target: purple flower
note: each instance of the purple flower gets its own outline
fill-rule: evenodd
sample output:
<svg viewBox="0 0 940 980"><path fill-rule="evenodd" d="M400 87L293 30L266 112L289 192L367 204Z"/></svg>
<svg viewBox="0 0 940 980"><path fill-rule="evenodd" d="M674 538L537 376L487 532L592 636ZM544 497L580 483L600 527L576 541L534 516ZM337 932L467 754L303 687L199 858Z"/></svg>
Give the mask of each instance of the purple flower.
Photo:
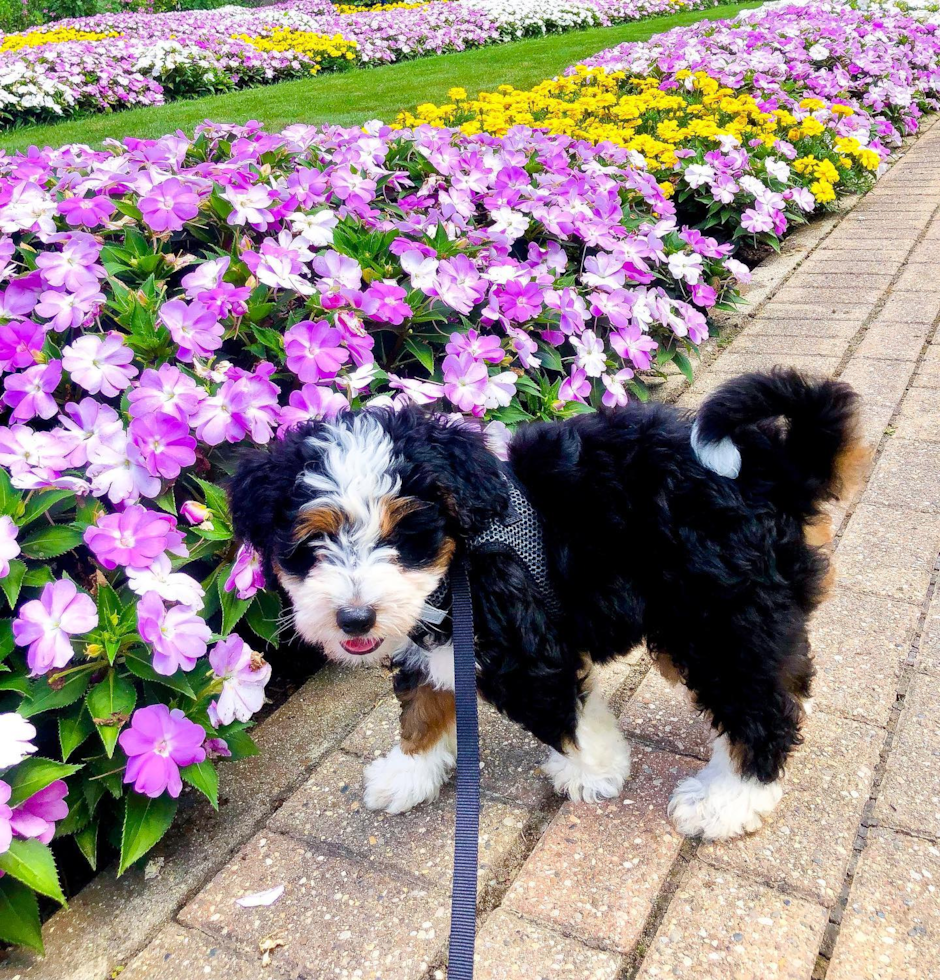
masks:
<svg viewBox="0 0 940 980"><path fill-rule="evenodd" d="M202 727L189 720L179 708L171 710L164 704L154 704L136 710L131 719L130 726L121 733L118 740L129 761L122 781L132 784L137 793L155 798L167 791L171 797L179 797L182 787L180 768L205 761L205 732Z"/></svg>
<svg viewBox="0 0 940 980"><path fill-rule="evenodd" d="M47 845L54 836L56 822L68 816L69 808L64 798L68 795L68 787L64 780L55 780L44 788L23 801L12 810L11 826L14 834L21 838L36 839Z"/></svg>
<svg viewBox="0 0 940 980"><path fill-rule="evenodd" d="M618 354L623 358L630 361L636 369L643 371L650 368L652 361L652 352L656 350L659 345L654 340L635 326L623 327L611 334L610 339L611 345Z"/></svg>
<svg viewBox="0 0 940 980"><path fill-rule="evenodd" d="M193 465L196 459L196 440L190 434L188 424L167 413L158 412L132 420L128 430L132 441L140 449L145 463L152 474L170 480L177 478L183 468Z"/></svg>
<svg viewBox="0 0 940 980"><path fill-rule="evenodd" d="M762 210L749 208L744 211L741 218L741 225L748 231L754 234L769 232L773 230L774 224L772 215Z"/></svg>
<svg viewBox="0 0 940 980"><path fill-rule="evenodd" d="M129 413L132 418L140 418L156 412L169 414L187 423L196 411L204 394L194 381L186 375L178 368L170 364L162 364L158 370L150 369L144 370L136 386L128 393Z"/></svg>
<svg viewBox="0 0 940 980"><path fill-rule="evenodd" d="M117 396L131 384L131 379L138 374L137 368L132 365L133 351L124 344L123 337L115 331L103 337L85 333L63 349L63 365L73 380L92 394L100 394L108 398Z"/></svg>
<svg viewBox="0 0 940 980"><path fill-rule="evenodd" d="M0 780L0 854L5 853L9 848L12 841L12 810L7 804L12 792L10 786L2 780Z"/></svg>
<svg viewBox="0 0 940 980"><path fill-rule="evenodd" d="M398 325L413 314L411 307L404 301L406 291L392 282L379 282L371 284L362 296L362 311L373 320L394 325Z"/></svg>
<svg viewBox="0 0 940 980"><path fill-rule="evenodd" d="M608 408L625 406L628 402L629 397L624 383L633 378L634 372L628 368L623 368L612 376L606 373L601 376L605 389L602 399L603 404Z"/></svg>
<svg viewBox="0 0 940 980"><path fill-rule="evenodd" d="M87 396L80 403L68 402L65 406L66 415L60 415L59 420L62 426L57 432L68 466L84 466L102 447L108 440L116 437L123 438L124 430L122 422L114 409Z"/></svg>
<svg viewBox="0 0 940 980"><path fill-rule="evenodd" d="M185 223L197 215L199 207L199 199L197 194L177 178L173 177L154 185L148 193L138 201L138 206L147 225L156 232L181 231Z"/></svg>
<svg viewBox="0 0 940 980"><path fill-rule="evenodd" d="M219 445L223 442L237 443L247 436L250 426L249 413L251 409L251 391L239 381L226 381L215 394L204 399L191 421L195 428L197 438L211 446Z"/></svg>
<svg viewBox="0 0 940 980"><path fill-rule="evenodd" d="M15 643L20 646L28 646L27 660L32 676L44 674L53 668L62 668L71 660L73 653L70 636L90 632L98 626L98 616L94 601L89 596L79 593L74 583L67 578L45 585L40 597L23 604L12 626Z"/></svg>
<svg viewBox="0 0 940 980"><path fill-rule="evenodd" d="M426 405L431 404L443 397L444 393L443 386L433 382L414 379L401 378L393 374L388 374L389 387L401 391L408 400L419 405Z"/></svg>
<svg viewBox="0 0 940 980"><path fill-rule="evenodd" d="M178 355L181 361L192 362L194 356L207 357L221 346L223 330L214 313L198 300L188 304L182 300L172 300L163 304L160 310L160 318L169 331L173 340L179 347Z"/></svg>
<svg viewBox="0 0 940 980"><path fill-rule="evenodd" d="M36 416L45 419L52 418L59 409L52 394L60 383L62 372L62 361L54 360L46 364L38 364L18 374L7 376L4 380L4 388L3 403L12 408L11 419L18 421L28 421Z"/></svg>
<svg viewBox="0 0 940 980"><path fill-rule="evenodd" d="M138 630L144 641L150 644L153 650L152 666L157 673L168 677L180 669L187 672L195 667L197 660L205 654L211 635L211 630L203 619L190 607L181 605L174 606L168 610L157 592L147 592L137 604Z"/></svg>
<svg viewBox="0 0 940 980"><path fill-rule="evenodd" d="M171 515L152 511L138 504L131 504L119 513L101 515L95 524L88 527L84 534L84 540L102 566L110 570L119 565L145 569L157 556L168 550L178 554L187 554L183 541L183 535L177 530L176 521Z"/></svg>
<svg viewBox="0 0 940 980"><path fill-rule="evenodd" d="M361 283L362 269L355 260L336 251L330 250L321 255L317 255L313 261L313 268L320 277L316 283L316 288L322 293L328 294L337 293L343 290L357 290Z"/></svg>
<svg viewBox="0 0 940 980"><path fill-rule="evenodd" d="M36 313L50 320L49 326L58 332L62 332L70 328L80 326L83 322L98 306L106 301L106 296L99 289L95 282L83 285L72 292L62 292L54 290L48 290L42 293L35 308Z"/></svg>
<svg viewBox="0 0 940 980"><path fill-rule="evenodd" d="M91 481L92 492L96 496L106 495L112 503L134 502L142 496L153 498L160 494L161 482L158 477L153 476L145 464L140 450L128 437L122 428L95 447L89 446L89 465L86 474Z"/></svg>
<svg viewBox="0 0 940 980"><path fill-rule="evenodd" d="M477 412L483 407L488 378L488 374L485 364L475 360L469 353L457 355L450 354L443 360L442 367L444 382L444 395L462 412Z"/></svg>
<svg viewBox="0 0 940 980"><path fill-rule="evenodd" d="M251 598L258 590L264 588L265 584L264 576L261 566L261 557L255 550L248 545L242 545L238 551L230 574L224 585L224 590L228 592L236 591L237 598L243 600Z"/></svg>
<svg viewBox="0 0 940 980"><path fill-rule="evenodd" d="M430 292L437 295L439 299L455 310L466 315L470 313L475 305L483 301L486 296L487 285L468 256L461 254L451 259L442 260L438 266L435 286Z"/></svg>
<svg viewBox="0 0 940 980"><path fill-rule="evenodd" d="M16 558L20 553L20 547L17 541L18 527L9 515L0 516L0 579L7 577L10 570L10 561Z"/></svg>
<svg viewBox="0 0 940 980"><path fill-rule="evenodd" d="M114 204L107 197L101 196L95 196L90 198L78 197L68 198L59 202L58 209L70 227L83 227L92 228L102 224L106 224L116 209Z"/></svg>
<svg viewBox="0 0 940 980"><path fill-rule="evenodd" d="M464 333L451 333L449 341L445 348L447 353L457 355L467 352L475 360L501 363L505 357L505 352L498 337L490 335L480 335L478 331L473 328Z"/></svg>
<svg viewBox="0 0 940 980"><path fill-rule="evenodd" d="M332 389L307 383L301 390L292 392L289 397L289 405L280 410L279 435L292 426L314 419L331 419L341 412L349 408L349 403L345 397Z"/></svg>
<svg viewBox="0 0 940 980"><path fill-rule="evenodd" d="M564 379L559 387L558 398L563 404L574 401L584 403L591 392L591 385L584 369L572 366L569 376Z"/></svg>
<svg viewBox="0 0 940 980"><path fill-rule="evenodd" d="M212 511L206 505L194 500L187 500L180 508L180 513L187 521L190 525L200 525L210 520L212 516Z"/></svg>
<svg viewBox="0 0 940 980"><path fill-rule="evenodd" d="M61 251L41 251L36 257L36 265L41 271L43 280L48 286L73 292L85 286L97 287L97 279L103 278L106 274L104 268L97 264L101 247L92 235L77 232L72 234Z"/></svg>
<svg viewBox="0 0 940 980"><path fill-rule="evenodd" d="M0 325L0 370L4 371L28 367L37 361L45 340L46 329L42 325L29 321L14 321Z"/></svg>
<svg viewBox="0 0 940 980"><path fill-rule="evenodd" d="M262 657L250 649L239 636L233 635L215 645L209 656L209 661L216 676L222 680L222 690L215 704L215 714L221 724L229 724L235 720L246 722L262 707L264 700L264 689L271 675L271 668Z"/></svg>
<svg viewBox="0 0 940 980"><path fill-rule="evenodd" d="M224 739L217 737L208 739L205 743L206 754L208 759L212 760L220 758L231 758L232 753ZM210 703L210 711L215 703L215 702Z"/></svg>
<svg viewBox="0 0 940 980"><path fill-rule="evenodd" d="M306 320L295 324L285 333L284 340L288 368L296 374L302 382L313 382L333 379L342 365L349 360L349 352L340 346L342 339L340 331L332 327L325 321L314 322Z"/></svg>
<svg viewBox="0 0 940 980"><path fill-rule="evenodd" d="M538 316L543 307L542 291L536 283L532 282L524 284L516 280L510 280L501 289L498 294L499 309L510 320L522 322Z"/></svg>

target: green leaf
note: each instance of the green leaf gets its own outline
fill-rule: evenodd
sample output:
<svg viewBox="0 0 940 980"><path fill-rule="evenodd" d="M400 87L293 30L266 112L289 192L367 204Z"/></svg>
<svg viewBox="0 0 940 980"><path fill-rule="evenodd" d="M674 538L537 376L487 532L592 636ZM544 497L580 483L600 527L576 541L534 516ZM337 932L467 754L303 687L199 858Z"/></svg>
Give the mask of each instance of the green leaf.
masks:
<svg viewBox="0 0 940 980"><path fill-rule="evenodd" d="M72 527L60 525L44 527L30 535L21 544L22 553L28 557L41 560L46 560L60 556L80 544L82 540L82 532Z"/></svg>
<svg viewBox="0 0 940 980"><path fill-rule="evenodd" d="M26 503L23 516L18 522L21 527L25 527L48 511L56 503L67 498L75 498L75 493L71 490L49 490L35 495Z"/></svg>
<svg viewBox="0 0 940 980"><path fill-rule="evenodd" d="M102 755L88 762L88 778L83 780L82 789L90 812L93 813L105 790L109 792L113 798L119 799L123 796L124 790L122 779L124 767Z"/></svg>
<svg viewBox="0 0 940 980"><path fill-rule="evenodd" d="M103 680L88 692L85 701L109 759L113 756L115 746L121 729L129 719L136 703L137 693L133 684L112 669Z"/></svg>
<svg viewBox="0 0 940 980"><path fill-rule="evenodd" d="M176 502L173 487L167 489L164 493L157 497L154 501L161 509L173 515L177 515Z"/></svg>
<svg viewBox="0 0 940 980"><path fill-rule="evenodd" d="M65 904L65 898L60 886L54 858L48 846L34 839L26 840L14 839L6 852L0 855L0 869L37 892Z"/></svg>
<svg viewBox="0 0 940 980"><path fill-rule="evenodd" d="M186 676L181 670L172 675L168 676L157 673L150 662L134 653L125 652L125 665L134 675L144 680L160 684L185 695L191 699L195 699L195 692Z"/></svg>
<svg viewBox="0 0 940 980"><path fill-rule="evenodd" d="M177 810L177 800L166 795L153 799L132 791L127 795L125 810L118 875L122 875L131 865L149 851L163 836L171 824Z"/></svg>
<svg viewBox="0 0 940 980"><path fill-rule="evenodd" d="M3 618L0 622L0 664L12 653L15 646L12 631L12 620Z"/></svg>
<svg viewBox="0 0 940 980"><path fill-rule="evenodd" d="M0 879L0 939L12 944L27 946L40 954L44 953L40 920L37 900L33 891L13 878L8 876Z"/></svg>
<svg viewBox="0 0 940 980"><path fill-rule="evenodd" d="M67 836L71 836L83 829L89 822L91 817L84 794L78 793L69 793L69 812L55 827L55 838L59 839Z"/></svg>
<svg viewBox="0 0 940 980"><path fill-rule="evenodd" d="M220 518L230 525L231 520L226 493L220 487L196 477L195 481L203 491L206 503L214 513L214 516Z"/></svg>
<svg viewBox="0 0 940 980"><path fill-rule="evenodd" d="M84 694L90 679L90 671L83 671L70 676L61 686L52 687L44 676L31 684L30 694L18 708L18 713L24 717L28 718L46 711L68 706L73 703Z"/></svg>
<svg viewBox="0 0 940 980"><path fill-rule="evenodd" d="M405 346L416 358L423 367L427 370L429 374L433 374L434 370L434 357L433 350L427 342L413 338L408 338L405 342Z"/></svg>
<svg viewBox="0 0 940 980"><path fill-rule="evenodd" d="M242 759L253 756L258 755L259 751L253 739L244 731L235 731L225 735L224 738L228 747L232 754L232 761L236 761Z"/></svg>
<svg viewBox="0 0 940 980"><path fill-rule="evenodd" d="M19 511L21 502L21 494L12 485L8 472L4 469L0 469L0 515L15 517Z"/></svg>
<svg viewBox="0 0 940 980"><path fill-rule="evenodd" d="M74 839L79 849L93 871L97 871L97 845L99 824L97 820L89 823L81 830L74 835Z"/></svg>
<svg viewBox="0 0 940 980"><path fill-rule="evenodd" d="M50 568L45 565L27 570L23 583L23 587L41 587L54 580L54 576Z"/></svg>
<svg viewBox="0 0 940 980"><path fill-rule="evenodd" d="M9 561L9 572L7 576L0 580L0 588L2 588L11 609L15 607L26 573L27 569L26 565L20 560L14 559Z"/></svg>
<svg viewBox="0 0 940 980"><path fill-rule="evenodd" d="M674 362L681 372L690 383L694 380L694 373L692 365L688 358L682 353L676 350L674 358Z"/></svg>
<svg viewBox="0 0 940 980"><path fill-rule="evenodd" d="M556 349L545 341L537 340L537 344L541 353L540 352L539 358L543 366L547 367L552 370L559 372L563 372L563 366L561 358Z"/></svg>
<svg viewBox="0 0 940 980"><path fill-rule="evenodd" d="M94 729L94 725L85 708L84 702L70 712L59 716L58 721L59 742L63 761L67 761L73 752L82 745Z"/></svg>
<svg viewBox="0 0 940 980"><path fill-rule="evenodd" d="M212 763L207 760L181 769L182 778L206 797L215 810L218 810L218 797L219 779L217 771Z"/></svg>
<svg viewBox="0 0 940 980"><path fill-rule="evenodd" d="M231 566L226 566L220 573L216 580L217 591L222 613L222 635L227 636L245 613L253 600L242 600L238 599L235 591L227 592L223 586L231 570Z"/></svg>
<svg viewBox="0 0 940 980"><path fill-rule="evenodd" d="M281 613L281 602L277 593L263 590L258 592L250 603L246 616L246 622L255 634L270 644L275 644L277 639L279 618Z"/></svg>
<svg viewBox="0 0 940 980"><path fill-rule="evenodd" d="M71 765L40 757L29 757L18 764L4 778L11 788L11 794L7 805L14 807L44 789L56 780L64 780L82 768L82 765Z"/></svg>

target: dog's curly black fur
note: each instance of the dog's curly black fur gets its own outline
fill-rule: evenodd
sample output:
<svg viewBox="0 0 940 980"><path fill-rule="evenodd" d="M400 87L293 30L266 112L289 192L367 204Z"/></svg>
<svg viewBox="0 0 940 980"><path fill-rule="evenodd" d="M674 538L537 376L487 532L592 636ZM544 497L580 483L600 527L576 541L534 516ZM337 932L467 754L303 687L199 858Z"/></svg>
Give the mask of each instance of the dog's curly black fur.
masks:
<svg viewBox="0 0 940 980"><path fill-rule="evenodd" d="M809 381L792 370L738 377L710 394L694 419L669 406L637 404L558 422L521 426L511 441L509 465L542 519L551 580L564 612L553 617L527 570L512 552L470 556L481 695L558 752L575 741L586 661L603 662L623 654L645 639L653 656L679 674L717 730L726 735L741 774L769 784L781 775L789 752L800 740L801 701L808 696L813 672L806 620L822 598L829 560L823 550L807 540L806 529L820 518L820 504L841 494L846 462L856 449L856 395L837 381ZM395 566L406 571L438 568L447 541L463 541L502 515L509 503L499 464L474 427L449 425L416 409L369 412L391 443L395 495L420 502L387 526L375 547L393 549ZM303 475L323 470L323 440L331 429L354 425L350 414L330 423L309 423L242 465L230 488L235 531L261 551L268 573L300 583L323 558L317 542L298 542L294 525L317 496ZM690 441L695 420L700 444L715 445L729 438L741 455L737 478L720 475L702 463ZM405 670L420 672L422 668L409 656Z"/></svg>

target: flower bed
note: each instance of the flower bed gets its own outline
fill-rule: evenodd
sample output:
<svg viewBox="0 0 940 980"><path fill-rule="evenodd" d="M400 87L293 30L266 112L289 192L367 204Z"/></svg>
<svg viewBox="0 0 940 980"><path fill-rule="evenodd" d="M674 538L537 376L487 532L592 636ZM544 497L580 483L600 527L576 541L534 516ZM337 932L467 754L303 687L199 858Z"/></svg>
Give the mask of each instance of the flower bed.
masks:
<svg viewBox="0 0 940 980"><path fill-rule="evenodd" d="M707 309L727 296L741 267L717 241L675 224L672 203L627 150L538 133L500 139L424 128L411 134L376 124L367 130L294 126L278 136L253 128L203 127L191 142L177 134L95 152L78 146L0 160L0 351L5 419L0 435L0 582L11 612L0 623L0 872L0 904L17 912L0 918L0 939L40 946L34 891L62 900L48 843L68 834L93 864L105 838L118 847L120 871L145 854L171 823L184 782L217 803L217 762L254 751L247 729L271 672L261 653L277 637L279 600L261 586L257 557L234 546L222 484L243 443L267 443L293 424L354 406L417 403L464 415L499 439L507 423L568 415L644 395L637 373L674 361L688 372L688 355L708 334Z"/></svg>
<svg viewBox="0 0 940 980"><path fill-rule="evenodd" d="M165 14L106 14L60 22L20 35L6 35L1 42L6 54L0 55L0 125L15 125L78 114L147 105L308 76L315 71L391 62L503 42L529 35L630 21L685 9L702 9L717 5L717 0L481 0L434 0L424 3L393 4L371 10L334 6L326 0L298 0L256 10L240 8Z"/></svg>
<svg viewBox="0 0 940 980"><path fill-rule="evenodd" d="M521 133L527 127L620 145L638 153L674 197L684 220L701 228L719 228L724 236L754 235L774 246L792 221L835 200L837 194L863 190L902 134L915 132L920 114L940 106L940 40L935 29L896 14L874 16L826 3L746 11L733 21L679 28L643 43L627 44L607 51L526 92L507 87L469 99L464 90L453 90L447 106L423 105L399 118L404 125L458 126L466 133Z"/></svg>

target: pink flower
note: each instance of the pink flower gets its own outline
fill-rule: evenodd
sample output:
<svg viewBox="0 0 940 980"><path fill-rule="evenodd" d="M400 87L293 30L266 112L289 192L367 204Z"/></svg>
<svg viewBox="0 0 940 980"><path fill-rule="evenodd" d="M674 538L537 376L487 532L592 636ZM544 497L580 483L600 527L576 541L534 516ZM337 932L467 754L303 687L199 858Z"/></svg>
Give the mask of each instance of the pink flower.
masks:
<svg viewBox="0 0 940 980"><path fill-rule="evenodd" d="M261 557L255 550L248 545L242 545L238 551L230 574L224 585L224 590L228 592L235 591L238 599L243 600L251 598L259 589L264 588L265 583L264 574L261 567Z"/></svg>
<svg viewBox="0 0 940 980"><path fill-rule="evenodd" d="M128 437L122 428L97 445L88 447L89 463L86 474L91 481L92 492L96 496L107 495L111 503L134 502L142 496L153 498L160 494L161 484L159 477L153 476L145 464L140 450Z"/></svg>
<svg viewBox="0 0 940 980"><path fill-rule="evenodd" d="M0 579L5 578L10 572L10 561L16 558L20 552L20 547L17 541L18 527L10 516L0 516Z"/></svg>
<svg viewBox="0 0 940 980"><path fill-rule="evenodd" d="M284 335L285 350L288 368L296 374L302 382L313 382L333 379L342 365L349 360L349 352L341 347L342 337L340 331L332 327L325 321L314 322L305 320L294 324Z"/></svg>
<svg viewBox="0 0 940 980"><path fill-rule="evenodd" d="M601 379L605 387L605 391L602 397L603 404L608 408L621 407L627 404L629 399L624 383L633 378L634 372L628 368L623 368L614 375L603 374Z"/></svg>
<svg viewBox="0 0 940 980"><path fill-rule="evenodd" d="M55 780L44 788L23 801L12 810L11 829L19 838L36 839L47 845L54 836L56 822L68 816L69 808L64 798L68 795L68 787L64 780Z"/></svg>
<svg viewBox="0 0 940 980"><path fill-rule="evenodd" d="M187 521L190 525L198 525L203 524L212 517L212 510L205 505L197 501L191 500L187 500L180 508L180 513Z"/></svg>
<svg viewBox="0 0 940 980"><path fill-rule="evenodd" d="M183 468L193 465L196 459L196 440L190 434L188 424L169 414L158 412L132 421L128 431L133 442L140 450L151 474L170 480L177 478Z"/></svg>
<svg viewBox="0 0 940 980"><path fill-rule="evenodd" d="M246 722L262 707L264 700L264 688L271 675L271 666L247 646L239 636L233 635L215 645L209 656L209 661L217 677L223 679L222 690L215 705L215 712L220 724L229 724L235 720Z"/></svg>
<svg viewBox="0 0 940 980"><path fill-rule="evenodd" d="M474 360L487 361L491 363L499 363L504 359L505 354L499 337L490 335L480 335L478 331L473 328L464 333L452 333L445 349L448 354L458 355L462 353L468 353Z"/></svg>
<svg viewBox="0 0 940 980"><path fill-rule="evenodd" d="M407 399L418 405L430 405L444 396L443 386L433 382L414 379L402 378L390 373L388 377L389 386L393 389L400 390Z"/></svg>
<svg viewBox="0 0 940 980"><path fill-rule="evenodd" d="M84 466L106 441L116 436L123 437L124 429L117 412L109 406L101 403L90 397L85 397L80 403L68 402L65 406L66 415L60 415L59 420L62 427L58 430L59 440L67 457L67 464L72 467Z"/></svg>
<svg viewBox="0 0 940 980"><path fill-rule="evenodd" d="M748 208L744 211L741 218L741 225L748 231L754 234L765 233L773 230L774 224L773 217L766 211Z"/></svg>
<svg viewBox="0 0 940 980"><path fill-rule="evenodd" d="M96 264L100 254L101 246L92 235L75 231L64 245L62 251L42 251L36 257L36 265L41 271L43 280L48 286L73 292L84 286L97 286L97 279L103 278L107 274L101 265Z"/></svg>
<svg viewBox="0 0 940 980"><path fill-rule="evenodd" d="M190 220L198 214L199 198L193 190L174 177L162 181L152 187L148 194L139 200L138 206L147 225L156 232L181 231L185 222Z"/></svg>
<svg viewBox="0 0 940 980"><path fill-rule="evenodd" d="M171 797L178 797L183 787L179 769L205 760L205 732L202 727L189 720L179 708L171 710L164 704L154 704L135 710L130 725L117 739L129 759L123 779L125 783L132 783L136 792L154 799L167 791Z"/></svg>
<svg viewBox="0 0 940 980"><path fill-rule="evenodd" d="M194 356L207 357L221 346L223 330L215 314L199 301L194 301L190 304L178 299L165 302L160 310L160 318L169 331L174 342L179 346L178 357L184 362L192 362Z"/></svg>
<svg viewBox="0 0 940 980"><path fill-rule="evenodd" d="M152 662L154 670L161 675L170 676L180 669L187 672L195 667L197 659L205 654L212 631L203 619L190 607L177 605L167 610L159 594L155 591L146 593L137 605L138 621L138 630L142 638L151 645L154 652Z"/></svg>
<svg viewBox="0 0 940 980"><path fill-rule="evenodd" d="M182 533L177 530L176 521L172 515L152 511L138 504L131 504L119 513L101 515L95 524L88 527L84 534L84 540L102 566L110 570L119 565L145 569L158 556L167 550L180 555L187 554Z"/></svg>
<svg viewBox="0 0 940 980"><path fill-rule="evenodd" d="M98 616L94 601L89 596L79 593L74 583L67 578L45 585L40 598L24 603L12 625L15 643L20 646L28 646L27 660L32 676L44 674L53 668L62 668L71 660L73 653L70 637L89 632L98 626Z"/></svg>
<svg viewBox="0 0 940 980"><path fill-rule="evenodd" d="M236 443L244 439L250 429L251 391L239 381L225 381L215 394L204 399L191 421L195 428L197 438L211 446L218 445L225 441L232 443Z"/></svg>
<svg viewBox="0 0 940 980"><path fill-rule="evenodd" d="M131 379L138 374L137 368L132 365L133 351L125 345L122 336L117 333L110 333L104 337L85 333L63 349L63 365L73 380L92 394L100 394L108 398L117 396L131 384Z"/></svg>
<svg viewBox="0 0 940 980"><path fill-rule="evenodd" d="M500 310L509 320L524 321L534 318L541 312L543 303L541 288L534 282L523 284L517 280L510 280L502 288L498 296Z"/></svg>
<svg viewBox="0 0 940 980"><path fill-rule="evenodd" d="M58 209L70 227L83 227L92 228L107 222L116 209L114 204L109 201L107 197L101 196L95 196L90 198L80 197L68 198L59 202Z"/></svg>
<svg viewBox="0 0 940 980"><path fill-rule="evenodd" d="M38 364L18 374L8 376L4 380L4 389L3 402L12 409L11 420L26 422L38 415L42 419L52 418L58 410L53 393L61 380L62 370L62 361L54 360L46 364Z"/></svg>
<svg viewBox="0 0 940 980"><path fill-rule="evenodd" d="M280 420L279 435L292 426L314 419L330 419L349 408L349 403L345 397L332 389L307 383L301 390L292 392L289 397L289 405L280 410Z"/></svg>
<svg viewBox="0 0 940 980"><path fill-rule="evenodd" d="M639 371L648 370L652 362L652 353L657 349L658 345L652 338L642 332L638 326L628 326L620 329L610 335L611 346L623 358L630 361Z"/></svg>
<svg viewBox="0 0 940 980"><path fill-rule="evenodd" d="M35 308L36 313L51 320L48 325L58 332L62 332L70 328L79 326L95 311L98 306L106 301L106 295L98 289L97 281L82 285L73 292L62 292L54 290L48 290L42 293Z"/></svg>
<svg viewBox="0 0 940 980"><path fill-rule="evenodd" d="M485 364L475 360L469 353L457 355L450 354L443 360L442 367L444 382L444 395L462 412L471 412L482 408L488 380L488 373Z"/></svg>
<svg viewBox="0 0 940 980"><path fill-rule="evenodd" d="M403 300L407 294L404 289L391 282L375 282L363 294L361 307L363 312L373 320L394 325L398 325L413 314L412 308Z"/></svg>
<svg viewBox="0 0 940 980"><path fill-rule="evenodd" d="M129 413L132 418L140 418L156 412L161 412L174 416L187 424L196 411L205 392L197 386L195 382L178 368L170 364L162 364L158 370L150 369L144 370L137 385L128 393Z"/></svg>

